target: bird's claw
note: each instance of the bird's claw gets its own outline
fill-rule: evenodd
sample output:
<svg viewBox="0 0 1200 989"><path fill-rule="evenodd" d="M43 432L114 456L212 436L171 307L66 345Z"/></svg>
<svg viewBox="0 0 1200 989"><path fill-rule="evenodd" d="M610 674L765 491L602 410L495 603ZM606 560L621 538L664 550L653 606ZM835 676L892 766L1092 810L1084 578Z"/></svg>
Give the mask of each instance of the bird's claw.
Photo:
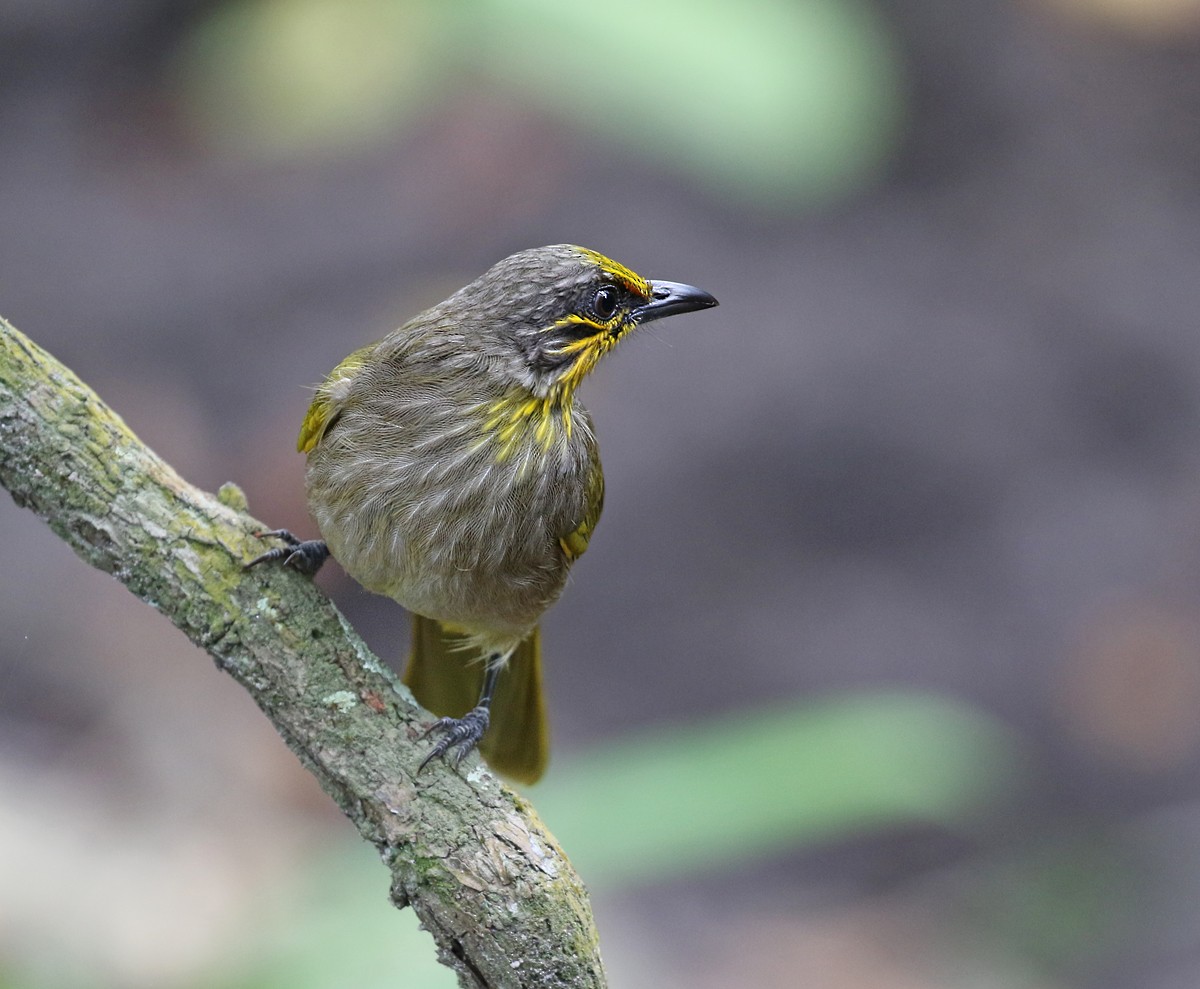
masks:
<svg viewBox="0 0 1200 989"><path fill-rule="evenodd" d="M253 533L258 538L280 538L286 545L266 551L243 565L243 570L247 570L259 564L282 561L283 566L289 567L309 576L315 575L330 554L326 543L321 540L310 540L302 541L285 529L278 529Z"/></svg>
<svg viewBox="0 0 1200 989"><path fill-rule="evenodd" d="M417 775L435 758L444 757L448 752L452 753L451 758L451 765L456 768L470 751L475 748L486 732L490 723L490 715L487 707L481 705L474 708L461 718L442 717L433 723L420 737L425 738L436 732L441 732L442 736L431 749L417 769Z"/></svg>

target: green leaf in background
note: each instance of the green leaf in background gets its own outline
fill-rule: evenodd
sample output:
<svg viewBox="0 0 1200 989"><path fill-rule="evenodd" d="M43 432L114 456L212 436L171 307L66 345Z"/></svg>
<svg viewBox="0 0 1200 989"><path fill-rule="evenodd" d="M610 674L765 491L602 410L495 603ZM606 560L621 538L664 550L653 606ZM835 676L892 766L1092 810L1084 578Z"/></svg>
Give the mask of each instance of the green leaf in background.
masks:
<svg viewBox="0 0 1200 989"><path fill-rule="evenodd" d="M182 98L195 126L217 143L257 154L293 154L367 144L395 132L423 108L446 74L439 59L446 46L438 5L424 0L338 0L232 0L220 6L194 30L176 62Z"/></svg>
<svg viewBox="0 0 1200 989"><path fill-rule="evenodd" d="M1121 830L1101 828L1084 819L1068 833L1048 836L1005 856L975 866L971 882L962 884L956 895L957 917L964 928L985 931L997 950L1028 963L1032 981L1060 980L1069 985L1088 984L1112 957L1120 957L1123 944L1138 936L1138 918L1156 884L1145 837Z"/></svg>
<svg viewBox="0 0 1200 989"><path fill-rule="evenodd" d="M858 187L878 167L897 137L901 106L898 59L882 22L865 0L656 0L607 0L602 6L547 0L479 0L465 7L483 28L478 63L518 88L524 95L586 132L596 144L614 141L689 172L718 191L757 206L784 206L835 199Z"/></svg>
<svg viewBox="0 0 1200 989"><path fill-rule="evenodd" d="M1020 750L1014 737L994 721L964 705L924 694L850 695L810 705L759 711L629 738L555 766L530 799L590 886L656 880L696 871L709 871L792 848L894 826L928 823L952 829L970 828L1003 799L1020 774Z"/></svg>
<svg viewBox="0 0 1200 989"><path fill-rule="evenodd" d="M954 829L970 828L1006 797L1018 777L1021 759L1018 742L996 723L967 706L920 694L855 695L647 732L554 764L547 780L533 791L532 800L591 888L653 882L687 873L717 874L756 857L889 827L924 821ZM333 843L326 858L248 913L241 940L223 959L224 975L209 975L196 985L220 989L371 989L400 985L408 989L451 989L454 976L436 963L433 940L418 928L413 911L397 912L386 903L387 879L375 853L358 840Z"/></svg>
<svg viewBox="0 0 1200 989"><path fill-rule="evenodd" d="M421 929L414 910L398 911L389 903L387 873L375 851L355 837L332 844L328 853L286 888L273 890L250 912L241 928L243 934L221 960L222 973L209 973L196 982L197 989L381 989L453 989L458 983L451 970L438 964L433 938Z"/></svg>
<svg viewBox="0 0 1200 989"><path fill-rule="evenodd" d="M499 86L516 99L562 120L593 148L611 146L664 163L727 199L768 211L822 203L845 196L871 178L895 144L904 107L899 62L891 37L869 0L609 0L602 6L547 0L339 0L230 0L197 27L178 60L181 97L195 124L222 145L245 152L302 153L396 138L412 120L433 114L469 85Z"/></svg>

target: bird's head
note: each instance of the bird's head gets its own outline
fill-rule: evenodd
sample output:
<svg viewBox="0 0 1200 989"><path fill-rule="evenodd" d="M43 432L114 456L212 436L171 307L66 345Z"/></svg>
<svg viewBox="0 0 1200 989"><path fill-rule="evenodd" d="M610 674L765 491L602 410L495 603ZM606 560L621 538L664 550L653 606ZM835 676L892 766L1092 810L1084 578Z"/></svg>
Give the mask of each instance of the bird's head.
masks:
<svg viewBox="0 0 1200 989"><path fill-rule="evenodd" d="M647 279L597 252L570 245L557 245L523 251L501 260L477 280L461 289L444 304L457 314L470 313L474 348L505 375L512 375L530 393L540 398L567 398L601 358L634 328L661 317L716 306L718 300L696 287L675 282Z"/></svg>

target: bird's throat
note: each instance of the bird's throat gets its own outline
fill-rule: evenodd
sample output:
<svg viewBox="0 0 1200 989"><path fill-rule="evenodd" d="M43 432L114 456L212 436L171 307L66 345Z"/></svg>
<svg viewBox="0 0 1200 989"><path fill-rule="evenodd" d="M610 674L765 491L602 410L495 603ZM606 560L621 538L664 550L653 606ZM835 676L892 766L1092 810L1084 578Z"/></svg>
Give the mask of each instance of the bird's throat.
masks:
<svg viewBox="0 0 1200 989"><path fill-rule="evenodd" d="M572 417L574 388L555 389L545 397L537 397L524 390L517 390L492 403L488 410L488 416L483 425L484 441L493 447L497 462L503 463L510 460L523 451L549 453L556 443L571 439L573 426Z"/></svg>

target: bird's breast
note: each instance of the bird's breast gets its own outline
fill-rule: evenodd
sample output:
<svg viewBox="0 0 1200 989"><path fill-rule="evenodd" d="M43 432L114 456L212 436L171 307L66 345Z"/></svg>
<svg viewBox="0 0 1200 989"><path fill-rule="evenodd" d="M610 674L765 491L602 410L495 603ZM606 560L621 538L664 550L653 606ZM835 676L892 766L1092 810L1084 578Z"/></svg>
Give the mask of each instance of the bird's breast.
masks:
<svg viewBox="0 0 1200 989"><path fill-rule="evenodd" d="M600 467L590 419L581 405L557 408L539 399L520 396L452 403L442 400L407 408L377 403L347 408L308 457L307 483L310 507L335 558L363 587L393 597L414 612L476 630L508 628L525 633L561 591L569 565L559 542L589 516L589 495Z"/></svg>

